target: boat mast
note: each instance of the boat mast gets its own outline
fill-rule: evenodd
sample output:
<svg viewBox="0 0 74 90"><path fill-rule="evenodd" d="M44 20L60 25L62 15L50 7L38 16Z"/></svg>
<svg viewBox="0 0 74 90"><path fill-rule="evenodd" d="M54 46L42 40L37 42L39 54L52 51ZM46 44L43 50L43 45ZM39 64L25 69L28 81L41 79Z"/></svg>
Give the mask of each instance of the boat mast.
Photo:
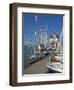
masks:
<svg viewBox="0 0 74 90"><path fill-rule="evenodd" d="M58 52L60 48L62 38L63 34L63 29L62 29L59 40L57 47L56 52Z"/></svg>
<svg viewBox="0 0 74 90"><path fill-rule="evenodd" d="M35 27L34 34L35 38L34 45L34 54L36 54L36 49L37 37L36 39L37 33L36 31L37 27L37 14L35 17Z"/></svg>

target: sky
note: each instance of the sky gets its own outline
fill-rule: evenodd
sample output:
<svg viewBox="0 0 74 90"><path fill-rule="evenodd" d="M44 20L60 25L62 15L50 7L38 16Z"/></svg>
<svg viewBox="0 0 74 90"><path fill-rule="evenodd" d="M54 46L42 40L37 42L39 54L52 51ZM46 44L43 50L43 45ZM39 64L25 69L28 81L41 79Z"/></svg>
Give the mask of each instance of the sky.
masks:
<svg viewBox="0 0 74 90"><path fill-rule="evenodd" d="M63 15L53 15L49 14L49 15L38 14L26 13L27 14L23 13L23 26L24 40L24 44L28 44L29 42L34 40L35 36L35 29L37 33L36 34L37 38L39 34L39 28L42 26L47 26L48 30L47 28L47 32L48 36L49 36L54 33L58 34L59 36L61 33L61 32L63 25Z"/></svg>

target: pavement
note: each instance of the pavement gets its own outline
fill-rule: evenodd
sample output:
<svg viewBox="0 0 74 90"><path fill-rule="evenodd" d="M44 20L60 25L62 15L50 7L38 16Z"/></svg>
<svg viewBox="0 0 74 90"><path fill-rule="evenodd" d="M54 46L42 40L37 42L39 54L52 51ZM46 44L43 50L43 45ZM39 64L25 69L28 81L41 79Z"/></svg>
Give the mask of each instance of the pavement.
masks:
<svg viewBox="0 0 74 90"><path fill-rule="evenodd" d="M48 62L49 57L47 57L45 58L40 60L32 64L26 68L24 69L23 73L26 74L38 74L47 73L48 72L48 68L46 66Z"/></svg>

